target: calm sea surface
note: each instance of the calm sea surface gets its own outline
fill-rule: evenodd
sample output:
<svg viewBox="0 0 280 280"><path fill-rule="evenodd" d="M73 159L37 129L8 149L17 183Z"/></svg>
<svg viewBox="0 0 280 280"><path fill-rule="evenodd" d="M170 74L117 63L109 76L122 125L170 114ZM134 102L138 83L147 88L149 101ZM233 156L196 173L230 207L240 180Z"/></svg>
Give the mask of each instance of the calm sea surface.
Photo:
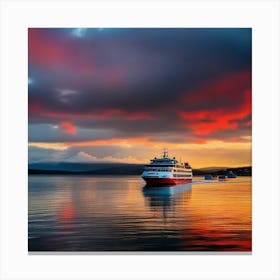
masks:
<svg viewBox="0 0 280 280"><path fill-rule="evenodd" d="M147 188L141 178L137 176L108 176L104 177L88 176L57 176L29 175L28 204L28 219L29 251L251 251L251 177L240 177L223 182L215 180L211 181L204 181L202 177L194 177L194 183L172 187Z"/></svg>

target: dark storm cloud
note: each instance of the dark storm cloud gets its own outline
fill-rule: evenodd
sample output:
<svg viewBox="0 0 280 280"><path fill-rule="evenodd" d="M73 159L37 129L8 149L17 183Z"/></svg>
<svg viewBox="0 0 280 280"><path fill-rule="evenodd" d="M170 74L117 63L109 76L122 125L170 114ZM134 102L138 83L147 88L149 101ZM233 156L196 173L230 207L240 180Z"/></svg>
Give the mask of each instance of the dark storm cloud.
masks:
<svg viewBox="0 0 280 280"><path fill-rule="evenodd" d="M29 29L29 77L33 80L29 85L29 121L34 127L29 132L29 141L38 141L38 134L43 131L38 124L58 125L63 121L68 121L74 127L78 127L76 135L52 134L44 135L46 141L64 141L69 138L75 141L82 141L89 138L96 139L97 136L78 132L83 129L104 129L111 133L99 137L133 137L145 134L161 140L163 133L177 133L177 138L169 137L175 141L179 139L184 141L195 137L210 138L215 136L226 139L230 130L237 136L250 134L249 115L250 102L246 96L251 93L251 29L230 28L185 29L171 29L34 29ZM200 125L201 122L210 123L210 129L206 129ZM224 123L216 121L224 115L228 118ZM249 106L244 109L244 102Z"/></svg>

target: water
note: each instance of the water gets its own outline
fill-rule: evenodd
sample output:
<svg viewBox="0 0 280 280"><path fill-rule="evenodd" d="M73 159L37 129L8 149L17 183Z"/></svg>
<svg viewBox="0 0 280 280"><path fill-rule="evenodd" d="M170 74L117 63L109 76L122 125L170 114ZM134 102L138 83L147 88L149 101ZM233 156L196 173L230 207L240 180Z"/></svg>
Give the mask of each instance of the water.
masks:
<svg viewBox="0 0 280 280"><path fill-rule="evenodd" d="M251 251L251 177L241 177L222 182L216 181L205 181L201 177L194 178L194 183L172 187L146 188L141 178L132 176L108 176L104 177L84 176L50 176L29 176L29 187L28 192L29 200L28 241L29 251L193 251Z"/></svg>

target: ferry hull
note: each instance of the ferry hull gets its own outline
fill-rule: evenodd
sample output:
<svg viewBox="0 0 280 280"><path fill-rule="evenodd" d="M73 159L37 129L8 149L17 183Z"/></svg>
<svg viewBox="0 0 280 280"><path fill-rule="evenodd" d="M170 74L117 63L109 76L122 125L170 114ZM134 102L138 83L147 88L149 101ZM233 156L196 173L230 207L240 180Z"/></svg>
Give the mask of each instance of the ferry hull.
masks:
<svg viewBox="0 0 280 280"><path fill-rule="evenodd" d="M174 185L190 183L192 182L192 179L190 178L174 179L176 178L154 178L142 177L148 185L161 185L159 186L168 185Z"/></svg>

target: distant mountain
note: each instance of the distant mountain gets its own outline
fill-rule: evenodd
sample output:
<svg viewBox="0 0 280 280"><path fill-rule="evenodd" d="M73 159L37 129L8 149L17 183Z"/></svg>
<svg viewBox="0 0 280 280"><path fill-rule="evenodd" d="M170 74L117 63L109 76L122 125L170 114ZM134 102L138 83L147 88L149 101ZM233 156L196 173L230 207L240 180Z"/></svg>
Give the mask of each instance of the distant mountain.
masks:
<svg viewBox="0 0 280 280"><path fill-rule="evenodd" d="M57 175L61 174L70 175L139 175L143 172L144 164L136 164L114 163L79 163L61 162L55 163L49 162L51 163L33 163L28 165L28 174L50 174ZM193 169L193 175L201 175L212 174L210 175L227 174L230 170L238 176L251 176L252 171L250 166L248 167L229 168L225 167L213 167L197 169Z"/></svg>

